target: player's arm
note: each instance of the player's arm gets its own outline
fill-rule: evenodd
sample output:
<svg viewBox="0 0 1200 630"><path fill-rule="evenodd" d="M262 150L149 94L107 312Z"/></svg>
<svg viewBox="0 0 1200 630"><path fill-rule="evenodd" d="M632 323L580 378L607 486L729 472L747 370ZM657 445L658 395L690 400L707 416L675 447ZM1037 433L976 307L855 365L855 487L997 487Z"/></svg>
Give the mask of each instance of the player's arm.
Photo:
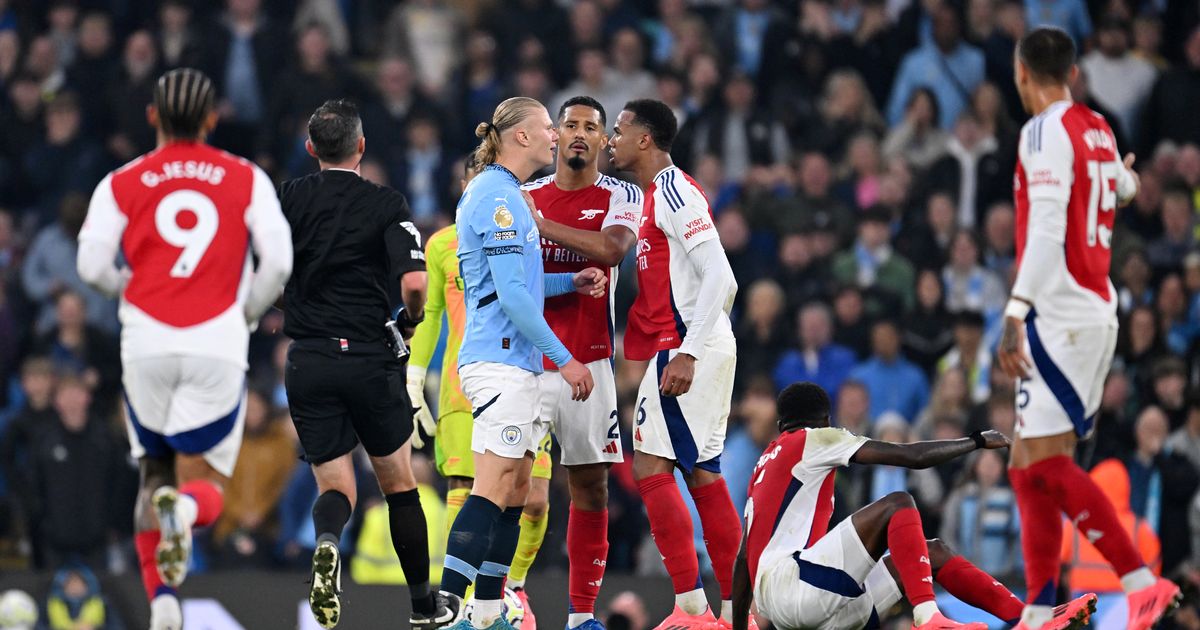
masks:
<svg viewBox="0 0 1200 630"><path fill-rule="evenodd" d="M1074 177L1074 153L1070 139L1060 121L1047 120L1026 125L1019 150L1021 162L1025 169L1027 183L1025 192L1029 200L1029 214L1024 252L1004 315L1003 329L997 352L1000 367L1012 378L1027 378L1032 364L1024 349L1024 323L1028 314L1036 305L1042 286L1041 278L1047 273L1065 269L1065 240L1068 204Z"/></svg>
<svg viewBox="0 0 1200 630"><path fill-rule="evenodd" d="M253 167L251 201L244 218L259 265L253 275L244 307L244 313L248 323L255 323L279 298L291 273L293 264L293 250L290 226L283 214L275 188L266 173L257 167Z"/></svg>
<svg viewBox="0 0 1200 630"><path fill-rule="evenodd" d="M742 538L734 566L732 588L732 600L733 630L747 630L751 604L753 600L753 593L750 586L750 578L748 570L747 549L748 527Z"/></svg>
<svg viewBox="0 0 1200 630"><path fill-rule="evenodd" d="M974 433L968 437L950 440L933 440L902 444L867 439L850 458L849 462L867 465L888 465L913 469L925 469L947 462L979 449L996 449L1008 447L1011 443L1008 437L997 431L990 430Z"/></svg>
<svg viewBox="0 0 1200 630"><path fill-rule="evenodd" d="M126 216L119 210L112 189L112 178L111 173L99 183L92 196L85 222L78 235L77 272L83 281L111 298L117 296L127 280L115 263L121 240L128 221Z"/></svg>
<svg viewBox="0 0 1200 630"><path fill-rule="evenodd" d="M604 228L599 232L574 228L537 216L538 227L542 236L563 246L570 250L606 267L618 266L636 241L636 233L622 226L610 226Z"/></svg>
<svg viewBox="0 0 1200 630"><path fill-rule="evenodd" d="M412 222L406 199L398 193L393 193L390 198L391 206L387 215L389 220L384 228L385 247L389 257L391 273L400 286L401 300L406 311L409 322L418 323L423 320L428 279L426 271L426 257L420 241L420 233Z"/></svg>

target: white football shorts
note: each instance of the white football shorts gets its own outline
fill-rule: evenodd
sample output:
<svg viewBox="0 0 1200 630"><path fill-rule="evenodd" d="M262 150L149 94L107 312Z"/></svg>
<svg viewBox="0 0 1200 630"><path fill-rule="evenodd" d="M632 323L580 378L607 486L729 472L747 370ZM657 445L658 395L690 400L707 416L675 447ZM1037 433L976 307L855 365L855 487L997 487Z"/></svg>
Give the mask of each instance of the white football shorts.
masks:
<svg viewBox="0 0 1200 630"><path fill-rule="evenodd" d="M619 463L623 461L617 408L616 389L613 363L607 359L587 363L594 382L594 388L586 401L573 401L571 389L558 371L549 370L538 376L541 394L541 418L550 423L561 450L561 463L566 466L602 463Z"/></svg>
<svg viewBox="0 0 1200 630"><path fill-rule="evenodd" d="M549 430L549 423L540 418L541 396L537 373L506 364L491 362L476 362L463 367L459 371L463 391L472 404L474 421L471 446L473 452L482 454L488 451L506 458L518 459L530 454L536 458L537 447Z"/></svg>
<svg viewBox="0 0 1200 630"><path fill-rule="evenodd" d="M1118 329L1115 323L1086 326L1066 325L1033 314L1026 320L1026 351L1033 364L1029 378L1018 382L1016 433L1024 438L1038 438L1074 432L1077 437L1086 437L1094 430L1096 414L1099 410L1105 382L1112 363Z"/></svg>

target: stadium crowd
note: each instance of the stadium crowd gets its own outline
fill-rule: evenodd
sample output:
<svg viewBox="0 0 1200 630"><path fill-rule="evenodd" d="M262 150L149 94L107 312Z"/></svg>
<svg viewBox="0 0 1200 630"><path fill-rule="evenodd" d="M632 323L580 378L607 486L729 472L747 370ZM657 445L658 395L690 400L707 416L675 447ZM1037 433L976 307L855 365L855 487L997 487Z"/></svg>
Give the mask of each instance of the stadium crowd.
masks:
<svg viewBox="0 0 1200 630"><path fill-rule="evenodd" d="M165 68L198 66L218 83L221 120L211 142L255 161L281 182L317 168L304 149L306 117L326 99L348 97L361 104L367 145L363 176L402 190L425 234L453 220L462 157L476 142L471 130L509 95L533 96L551 108L577 93L596 97L612 121L628 99L653 96L673 106L682 127L673 158L705 188L740 287L734 314L739 354L737 388L722 466L740 509L753 465L775 431L774 395L788 382L814 380L835 395L835 425L890 441L959 437L984 427L1012 433L1018 391L991 362L1014 265L1013 166L1024 112L1012 84L1014 44L1028 27L1058 25L1075 37L1082 55L1074 96L1109 119L1122 151L1136 151L1142 187L1133 204L1118 213L1112 273L1120 299L1121 334L1095 437L1078 455L1108 490L1148 559L1186 583L1200 584L1200 119L1200 11L1196 4L1155 0L575 0L339 0L191 2L187 0L0 0L0 560L5 568L52 570L76 562L100 573L129 571L136 477L123 429L116 304L84 285L75 271L76 241L92 190L107 171L155 146L144 112L156 79ZM281 375L286 347L278 311L269 314L253 337L245 441L219 523L199 547L199 568L307 566L314 542L308 513L318 489L299 459ZM838 476L838 518L896 489L913 492L928 528L987 571L1020 581L1019 524L1002 454L984 450L962 461L925 471L853 466ZM609 571L661 571L627 457L612 473ZM1092 546L1071 534L1063 551L1076 589L1111 587ZM550 532L537 569L565 565L566 476L559 474L552 499ZM343 545L388 549L366 502ZM629 428L638 378L617 362L621 420ZM417 461L429 518L437 518L440 482L425 459ZM355 580L386 581L392 573L365 552L350 562ZM617 286L617 325L637 290L628 272ZM1187 608L1173 623L1200 629L1200 617Z"/></svg>

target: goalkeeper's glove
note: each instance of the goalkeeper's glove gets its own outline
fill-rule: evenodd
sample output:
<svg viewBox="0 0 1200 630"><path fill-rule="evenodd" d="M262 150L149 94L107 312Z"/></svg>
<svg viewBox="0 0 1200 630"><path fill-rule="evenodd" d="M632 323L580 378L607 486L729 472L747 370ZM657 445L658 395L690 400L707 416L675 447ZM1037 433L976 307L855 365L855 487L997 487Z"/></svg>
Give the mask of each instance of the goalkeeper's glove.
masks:
<svg viewBox="0 0 1200 630"><path fill-rule="evenodd" d="M413 409L414 424L412 438L413 448L420 449L424 447L425 441L422 435L422 429L430 439L435 435L436 427L436 422L425 399L424 388L427 369L422 367L409 364L407 368L407 390Z"/></svg>

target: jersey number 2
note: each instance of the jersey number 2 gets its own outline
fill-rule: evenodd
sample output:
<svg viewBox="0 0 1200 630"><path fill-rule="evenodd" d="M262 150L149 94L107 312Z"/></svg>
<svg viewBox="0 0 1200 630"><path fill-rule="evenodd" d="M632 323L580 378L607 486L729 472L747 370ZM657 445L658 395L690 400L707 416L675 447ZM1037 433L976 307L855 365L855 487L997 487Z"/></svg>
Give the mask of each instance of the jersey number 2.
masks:
<svg viewBox="0 0 1200 630"><path fill-rule="evenodd" d="M1111 249L1112 230L1108 226L1099 224L1099 212L1113 212L1116 208L1116 194L1117 164L1113 162L1103 162L1092 160L1087 162L1087 166L1090 183L1087 223L1087 246L1094 247L1098 243L1106 249Z"/></svg>
<svg viewBox="0 0 1200 630"><path fill-rule="evenodd" d="M183 249L170 272L171 277L186 278L191 276L199 262L217 234L219 221L219 215L216 207L212 200L202 193L192 190L177 190L165 196L158 205L155 212L155 223L158 233L166 243ZM180 224L180 215L186 213L185 226Z"/></svg>

